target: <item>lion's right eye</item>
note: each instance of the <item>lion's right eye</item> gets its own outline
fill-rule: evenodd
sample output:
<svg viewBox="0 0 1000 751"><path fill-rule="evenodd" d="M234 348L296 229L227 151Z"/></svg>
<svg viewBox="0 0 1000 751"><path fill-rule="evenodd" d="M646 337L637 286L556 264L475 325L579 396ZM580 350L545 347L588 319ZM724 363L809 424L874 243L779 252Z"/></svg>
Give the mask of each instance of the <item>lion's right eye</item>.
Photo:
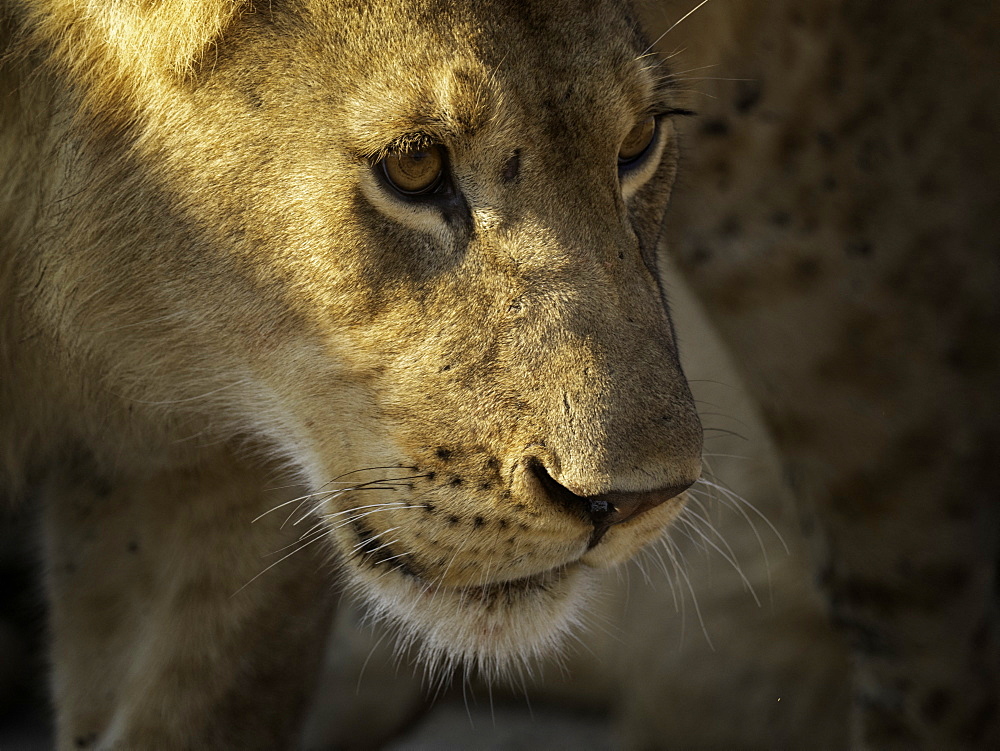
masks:
<svg viewBox="0 0 1000 751"><path fill-rule="evenodd" d="M619 167L626 168L633 166L643 158L653 143L657 128L656 117L648 116L634 126L621 145L618 157Z"/></svg>
<svg viewBox="0 0 1000 751"><path fill-rule="evenodd" d="M378 167L391 187L404 196L421 196L435 193L444 183L445 161L443 146L432 145L427 147L406 152L387 156L378 163Z"/></svg>

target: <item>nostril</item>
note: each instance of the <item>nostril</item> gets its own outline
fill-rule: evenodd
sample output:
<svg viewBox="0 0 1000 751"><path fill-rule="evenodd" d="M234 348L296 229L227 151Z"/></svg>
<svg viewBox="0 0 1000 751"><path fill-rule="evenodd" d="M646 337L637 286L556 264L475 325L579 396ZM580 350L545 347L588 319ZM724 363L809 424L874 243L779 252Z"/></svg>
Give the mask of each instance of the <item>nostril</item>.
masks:
<svg viewBox="0 0 1000 751"><path fill-rule="evenodd" d="M583 513L592 519L599 518L614 513L615 509L608 499L601 496L580 496L554 480L544 466L537 459L532 459L528 465L529 469L544 490L548 498L572 512Z"/></svg>
<svg viewBox="0 0 1000 751"><path fill-rule="evenodd" d="M582 511L587 514L606 512L608 507L608 503L600 504L590 504L588 498L574 493L553 479L545 467L536 459L530 459L527 465L529 471L539 483L548 498L568 510L578 513Z"/></svg>
<svg viewBox="0 0 1000 751"><path fill-rule="evenodd" d="M593 524L594 528L588 547L595 547L610 527L636 517L677 496L693 484L693 481L649 491L631 492L611 492L590 496L577 495L556 481L538 460L532 459L527 466L549 498L572 513L582 514Z"/></svg>

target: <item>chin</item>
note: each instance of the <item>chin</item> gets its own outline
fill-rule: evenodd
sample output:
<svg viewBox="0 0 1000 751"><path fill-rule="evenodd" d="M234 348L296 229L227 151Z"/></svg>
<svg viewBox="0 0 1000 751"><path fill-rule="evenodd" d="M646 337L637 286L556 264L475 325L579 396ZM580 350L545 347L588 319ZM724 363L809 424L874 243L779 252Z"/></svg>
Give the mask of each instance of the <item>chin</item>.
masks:
<svg viewBox="0 0 1000 751"><path fill-rule="evenodd" d="M427 675L446 680L457 666L490 682L523 674L540 658L560 653L568 635L582 625L582 610L593 589L594 569L577 561L523 578L465 587L438 586L399 568L358 566L356 558L348 568L349 588L366 601L371 620L386 623L397 631L399 653L414 648L419 660L427 669Z"/></svg>

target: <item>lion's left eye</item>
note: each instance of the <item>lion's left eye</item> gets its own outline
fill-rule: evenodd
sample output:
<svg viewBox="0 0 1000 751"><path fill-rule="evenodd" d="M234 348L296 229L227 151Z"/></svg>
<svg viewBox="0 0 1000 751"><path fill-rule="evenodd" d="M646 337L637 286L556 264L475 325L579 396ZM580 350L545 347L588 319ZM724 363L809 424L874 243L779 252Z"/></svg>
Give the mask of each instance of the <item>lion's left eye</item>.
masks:
<svg viewBox="0 0 1000 751"><path fill-rule="evenodd" d="M627 168L637 163L645 156L654 140L657 128L657 119L653 116L648 116L634 126L624 139L619 149L618 162L620 168Z"/></svg>
<svg viewBox="0 0 1000 751"><path fill-rule="evenodd" d="M379 167L388 183L398 192L405 197L413 197L424 196L435 192L443 184L445 165L444 148L438 145L432 145L425 148L387 156L380 162Z"/></svg>

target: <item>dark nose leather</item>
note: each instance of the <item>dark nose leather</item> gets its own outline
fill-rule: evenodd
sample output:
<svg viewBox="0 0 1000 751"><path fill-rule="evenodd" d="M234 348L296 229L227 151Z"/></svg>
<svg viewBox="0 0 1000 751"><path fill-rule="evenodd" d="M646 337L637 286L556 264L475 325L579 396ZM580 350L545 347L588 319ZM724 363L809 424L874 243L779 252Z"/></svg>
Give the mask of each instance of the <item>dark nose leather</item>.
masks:
<svg viewBox="0 0 1000 751"><path fill-rule="evenodd" d="M549 498L554 502L575 513L581 513L590 520L594 528L588 545L588 549L597 545L610 527L634 518L677 496L691 486L694 481L679 485L670 486L649 491L635 492L612 492L590 496L577 495L554 480L540 462L531 462L530 469Z"/></svg>

